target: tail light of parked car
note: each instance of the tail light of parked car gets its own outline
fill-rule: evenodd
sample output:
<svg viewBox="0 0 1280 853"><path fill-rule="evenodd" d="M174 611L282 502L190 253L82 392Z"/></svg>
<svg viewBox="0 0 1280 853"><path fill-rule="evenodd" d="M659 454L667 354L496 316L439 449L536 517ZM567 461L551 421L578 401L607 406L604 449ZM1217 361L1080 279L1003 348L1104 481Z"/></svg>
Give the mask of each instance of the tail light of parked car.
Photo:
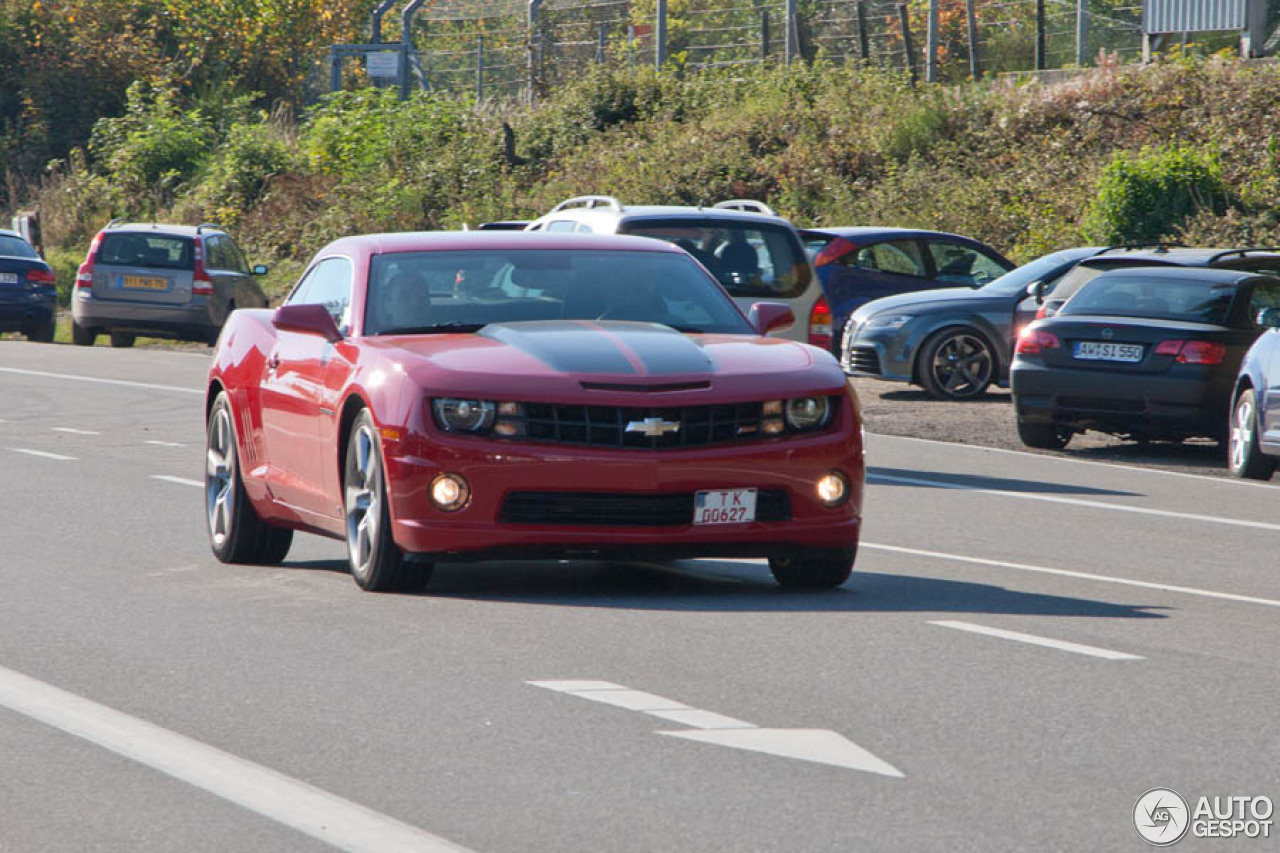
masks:
<svg viewBox="0 0 1280 853"><path fill-rule="evenodd" d="M809 319L809 333L808 342L812 345L830 351L832 342L833 319L829 304L824 296L820 296L813 306Z"/></svg>
<svg viewBox="0 0 1280 853"><path fill-rule="evenodd" d="M1176 356L1176 362L1184 364L1195 364L1216 365L1222 363L1227 352L1224 344L1217 342L1193 340L1166 340L1157 345L1155 352L1159 355L1167 355Z"/></svg>
<svg viewBox="0 0 1280 853"><path fill-rule="evenodd" d="M55 283L55 274L50 270L36 268L29 270L26 274L26 279L29 284L53 286Z"/></svg>
<svg viewBox="0 0 1280 853"><path fill-rule="evenodd" d="M1056 349L1060 347L1060 342L1056 335L1046 331L1027 328L1020 333L1015 350L1016 354L1025 355L1038 354L1047 349Z"/></svg>
<svg viewBox="0 0 1280 853"><path fill-rule="evenodd" d="M91 288L93 281L93 271L96 254L102 239L102 233L98 232L93 239L90 246L85 261L78 267L75 284L76 288Z"/></svg>
<svg viewBox="0 0 1280 853"><path fill-rule="evenodd" d="M194 246L194 268L192 290L192 295L210 295L214 292L212 282L208 277L203 264L203 255L201 241L197 239Z"/></svg>

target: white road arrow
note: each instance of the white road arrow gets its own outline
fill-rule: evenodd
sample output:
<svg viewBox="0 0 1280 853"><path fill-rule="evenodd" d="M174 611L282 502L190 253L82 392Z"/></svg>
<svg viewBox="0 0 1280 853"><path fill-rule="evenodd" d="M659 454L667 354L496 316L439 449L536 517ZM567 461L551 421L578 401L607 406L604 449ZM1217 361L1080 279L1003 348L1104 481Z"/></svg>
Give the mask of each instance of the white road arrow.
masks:
<svg viewBox="0 0 1280 853"><path fill-rule="evenodd" d="M530 681L529 684L589 700L637 711L692 727L694 731L658 731L659 734L715 745L729 747L879 774L903 779L902 772L836 732L827 730L766 728L711 712L694 708L666 698L602 681Z"/></svg>

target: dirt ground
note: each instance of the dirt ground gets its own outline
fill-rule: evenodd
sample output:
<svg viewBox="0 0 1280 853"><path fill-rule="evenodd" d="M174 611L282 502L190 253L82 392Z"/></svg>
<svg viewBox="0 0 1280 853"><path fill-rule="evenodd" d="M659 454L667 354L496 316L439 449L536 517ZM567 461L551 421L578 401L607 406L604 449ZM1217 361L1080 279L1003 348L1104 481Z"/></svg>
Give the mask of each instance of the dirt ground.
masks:
<svg viewBox="0 0 1280 853"><path fill-rule="evenodd" d="M1064 451L1032 450L1021 443L1017 435L1011 395L1007 389L992 389L981 399L969 402L947 402L931 399L917 386L855 377L852 381L859 396L867 432L905 436L1127 465L1136 465L1193 474L1227 477L1225 450L1206 440L1193 440L1181 444L1159 443L1143 445L1092 432L1075 436Z"/></svg>

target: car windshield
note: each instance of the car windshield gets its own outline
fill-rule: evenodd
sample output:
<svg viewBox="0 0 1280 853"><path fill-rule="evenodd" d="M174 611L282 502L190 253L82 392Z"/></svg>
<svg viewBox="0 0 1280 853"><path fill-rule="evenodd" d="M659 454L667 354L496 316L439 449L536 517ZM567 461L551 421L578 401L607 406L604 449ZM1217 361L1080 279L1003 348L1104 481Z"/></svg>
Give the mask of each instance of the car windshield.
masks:
<svg viewBox="0 0 1280 853"><path fill-rule="evenodd" d="M809 285L810 273L804 250L795 234L784 225L727 218L690 218L624 220L619 229L620 233L663 239L684 249L706 267L732 296L763 299L795 297Z"/></svg>
<svg viewBox="0 0 1280 853"><path fill-rule="evenodd" d="M0 256L12 257L35 260L40 258L33 247L20 237L5 235L0 235Z"/></svg>
<svg viewBox="0 0 1280 853"><path fill-rule="evenodd" d="M96 257L97 262L106 265L118 265L183 270L193 269L193 241L189 238L165 235L130 233L117 233L104 236Z"/></svg>
<svg viewBox="0 0 1280 853"><path fill-rule="evenodd" d="M662 252L591 250L524 249L514 250L400 252L375 255L371 262L365 321L365 334L472 332L490 323L542 320L617 320L658 323L686 332L749 334L755 333L740 312L707 274L683 254Z"/></svg>
<svg viewBox="0 0 1280 853"><path fill-rule="evenodd" d="M982 292L997 295L1012 295L1025 292L1027 287L1034 282L1045 280L1065 264L1086 256L1089 253L1079 253L1059 252L1045 256L1016 268L997 278L980 288Z"/></svg>
<svg viewBox="0 0 1280 853"><path fill-rule="evenodd" d="M1065 304L1058 315L1101 315L1197 322L1219 325L1225 324L1233 298L1237 290L1237 285L1194 280L1131 276L1108 276L1096 278L1078 291Z"/></svg>

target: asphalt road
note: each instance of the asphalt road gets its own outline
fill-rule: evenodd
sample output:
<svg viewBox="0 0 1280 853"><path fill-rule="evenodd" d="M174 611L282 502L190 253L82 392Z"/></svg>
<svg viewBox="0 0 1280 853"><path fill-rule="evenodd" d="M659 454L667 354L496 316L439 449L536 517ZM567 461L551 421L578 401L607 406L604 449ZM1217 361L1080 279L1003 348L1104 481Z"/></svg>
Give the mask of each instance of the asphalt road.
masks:
<svg viewBox="0 0 1280 853"><path fill-rule="evenodd" d="M201 394L207 351L83 349L0 341L0 578L0 851L610 851L1119 851L1148 849L1133 825L1134 802L1150 788L1169 787L1188 798L1266 795L1280 801L1280 483L1258 484L871 434L864 542L853 579L830 594L782 594L759 561L700 561L669 565L542 562L441 566L429 595L366 595L346 576L342 543L300 535L283 568L224 567L209 554L202 513L203 437ZM1246 851L1276 849L1272 840L1184 838L1177 849Z"/></svg>

